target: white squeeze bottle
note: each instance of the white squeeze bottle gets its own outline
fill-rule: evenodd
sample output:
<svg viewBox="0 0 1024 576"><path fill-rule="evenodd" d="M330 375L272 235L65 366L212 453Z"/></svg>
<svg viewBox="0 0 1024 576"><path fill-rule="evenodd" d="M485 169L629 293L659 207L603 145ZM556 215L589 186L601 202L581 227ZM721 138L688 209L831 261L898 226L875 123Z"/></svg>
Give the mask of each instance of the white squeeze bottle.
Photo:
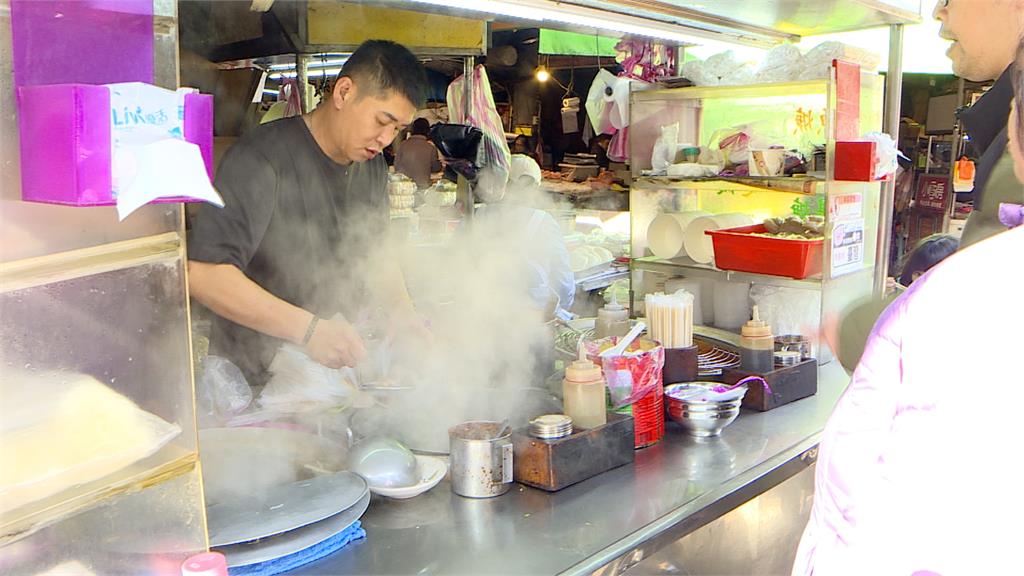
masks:
<svg viewBox="0 0 1024 576"><path fill-rule="evenodd" d="M622 337L630 330L629 311L624 307L618 303L617 298L613 290L611 301L599 310L598 313L595 328L595 335L597 339L613 336Z"/></svg>
<svg viewBox="0 0 1024 576"><path fill-rule="evenodd" d="M574 429L588 429L604 425L607 421L605 387L605 381L600 367L587 359L581 342L579 358L566 368L563 386L564 413L572 419Z"/></svg>

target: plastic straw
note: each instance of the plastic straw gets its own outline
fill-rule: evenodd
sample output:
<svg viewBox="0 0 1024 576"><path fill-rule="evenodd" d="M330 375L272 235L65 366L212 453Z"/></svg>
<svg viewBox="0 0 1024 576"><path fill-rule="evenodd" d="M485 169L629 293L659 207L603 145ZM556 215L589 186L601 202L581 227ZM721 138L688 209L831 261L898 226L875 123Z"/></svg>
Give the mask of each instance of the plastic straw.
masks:
<svg viewBox="0 0 1024 576"><path fill-rule="evenodd" d="M667 295L660 293L646 295L645 300L648 322L651 329L651 337L668 349L684 348L692 346L693 338L693 317L694 295L684 290L680 290L673 294Z"/></svg>

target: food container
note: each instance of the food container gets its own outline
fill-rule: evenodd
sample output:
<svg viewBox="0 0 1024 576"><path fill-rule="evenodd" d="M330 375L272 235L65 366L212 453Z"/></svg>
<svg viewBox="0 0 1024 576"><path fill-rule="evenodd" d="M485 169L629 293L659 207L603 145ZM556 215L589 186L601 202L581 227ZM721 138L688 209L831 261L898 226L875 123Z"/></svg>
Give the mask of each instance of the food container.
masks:
<svg viewBox="0 0 1024 576"><path fill-rule="evenodd" d="M608 387L610 400L614 411L621 414L631 414L634 418L635 448L643 448L657 443L664 435L664 411L662 377L665 359L663 346L646 338L635 339L622 356L600 357L599 353L618 342L617 337L602 340L585 342L588 358L601 365Z"/></svg>
<svg viewBox="0 0 1024 576"><path fill-rule="evenodd" d="M784 335L776 336L774 343L776 351L799 351L802 360L806 360L811 358L811 348L810 341L804 336L797 334Z"/></svg>
<svg viewBox="0 0 1024 576"><path fill-rule="evenodd" d="M562 438L571 434L573 430L573 420L568 416L561 414L550 414L537 417L529 422L529 435L535 438L547 440Z"/></svg>
<svg viewBox="0 0 1024 576"><path fill-rule="evenodd" d="M458 495L473 498L486 498L502 495L508 491L513 480L513 447L510 430L502 430L503 424L499 422L487 421L470 421L449 428L451 481L452 489Z"/></svg>
<svg viewBox="0 0 1024 576"><path fill-rule="evenodd" d="M823 239L800 239L776 238L754 235L766 233L765 227L761 224L718 230L709 230L704 232L711 237L713 244L715 265L722 269L803 279L822 272L823 256Z"/></svg>
<svg viewBox="0 0 1024 576"><path fill-rule="evenodd" d="M580 165L561 163L559 167L564 175L569 179L574 181L581 182L589 178L598 176L601 168L597 165Z"/></svg>
<svg viewBox="0 0 1024 576"><path fill-rule="evenodd" d="M799 351L790 351L778 351L774 352L774 365L786 367L791 366L795 366L801 362L801 356Z"/></svg>
<svg viewBox="0 0 1024 576"><path fill-rule="evenodd" d="M715 259L715 255L712 238L707 236L706 232L710 230L719 230L750 225L755 222L749 215L740 213L727 213L700 217L692 220L686 228L684 242L686 254L696 262L705 264L710 263Z"/></svg>
<svg viewBox="0 0 1024 576"><path fill-rule="evenodd" d="M734 395L728 400L714 401L688 396L693 393L720 385L716 383L691 383L689 384L673 384L665 388L666 403L668 417L681 425L690 435L701 438L711 437L720 435L721 431L738 417L741 403L746 392L746 385L738 388L738 396Z"/></svg>

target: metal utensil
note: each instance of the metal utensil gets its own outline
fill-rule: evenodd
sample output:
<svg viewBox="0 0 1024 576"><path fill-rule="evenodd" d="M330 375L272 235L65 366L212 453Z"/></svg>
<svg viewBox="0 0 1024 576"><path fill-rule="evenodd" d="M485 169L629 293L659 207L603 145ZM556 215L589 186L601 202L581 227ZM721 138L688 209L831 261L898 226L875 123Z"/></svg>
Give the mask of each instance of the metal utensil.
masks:
<svg viewBox="0 0 1024 576"><path fill-rule="evenodd" d="M354 445L349 455L348 465L349 469L365 479L371 487L397 487L410 486L418 482L418 466L415 456L407 447L397 440L391 438L377 437L364 440Z"/></svg>

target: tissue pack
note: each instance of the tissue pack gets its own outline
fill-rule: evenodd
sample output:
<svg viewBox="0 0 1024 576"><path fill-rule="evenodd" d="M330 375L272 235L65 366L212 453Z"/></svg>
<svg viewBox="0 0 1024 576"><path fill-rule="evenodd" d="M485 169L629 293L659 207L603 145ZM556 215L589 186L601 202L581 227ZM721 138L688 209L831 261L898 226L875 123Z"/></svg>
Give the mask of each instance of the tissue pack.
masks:
<svg viewBox="0 0 1024 576"><path fill-rule="evenodd" d="M113 192L112 160L114 156L111 97L110 88L102 85L74 84L23 86L18 88L19 124L21 155L22 200L26 201L79 206L100 206L117 204ZM199 147L208 177L213 180L213 96L196 93L184 94L182 139ZM187 197L164 197L156 202L180 202L193 200ZM118 118L124 119L126 110L118 110Z"/></svg>

